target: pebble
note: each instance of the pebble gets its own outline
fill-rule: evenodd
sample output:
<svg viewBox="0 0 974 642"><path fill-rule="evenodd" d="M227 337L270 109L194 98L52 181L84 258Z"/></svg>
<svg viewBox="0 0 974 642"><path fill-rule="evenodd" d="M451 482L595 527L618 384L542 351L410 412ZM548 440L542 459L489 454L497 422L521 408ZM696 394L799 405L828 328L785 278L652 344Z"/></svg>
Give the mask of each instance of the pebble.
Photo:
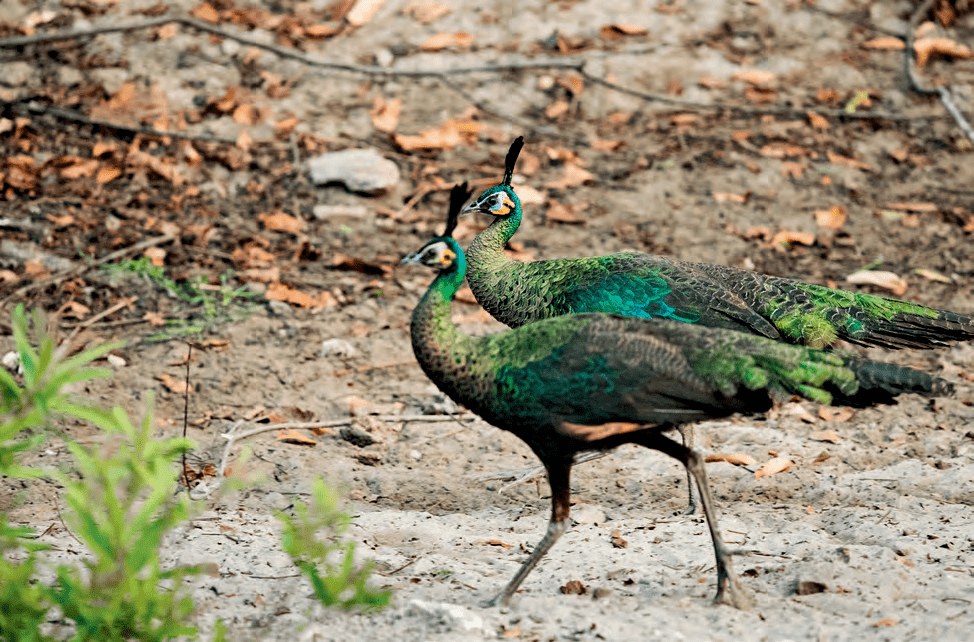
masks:
<svg viewBox="0 0 974 642"><path fill-rule="evenodd" d="M352 149L325 153L309 160L309 168L312 180L317 186L332 183L343 183L349 191L371 194L380 193L397 186L400 176L398 166L382 156L374 149Z"/></svg>
<svg viewBox="0 0 974 642"><path fill-rule="evenodd" d="M335 338L323 341L321 345L320 356L325 357L331 356L350 357L356 356L358 352L352 344L345 340Z"/></svg>

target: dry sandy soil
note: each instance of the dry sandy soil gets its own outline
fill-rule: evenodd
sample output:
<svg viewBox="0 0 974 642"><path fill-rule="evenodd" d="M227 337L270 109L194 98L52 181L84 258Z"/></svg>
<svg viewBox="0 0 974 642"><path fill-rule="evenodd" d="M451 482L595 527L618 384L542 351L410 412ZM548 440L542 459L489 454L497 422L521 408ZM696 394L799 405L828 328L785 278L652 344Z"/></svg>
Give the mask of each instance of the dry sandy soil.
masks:
<svg viewBox="0 0 974 642"><path fill-rule="evenodd" d="M230 267L262 293L266 285L236 251L258 246L270 253L281 282L329 303L320 310L261 299L253 315L206 331L216 347L194 353L189 435L200 444L197 466L219 463L225 432L259 408L286 420L352 419L305 446L255 436L248 469L265 480L256 488L210 504L198 520L174 536L165 554L173 562L215 561L221 573L197 585L198 623L206 636L221 617L237 640L443 640L489 638L536 640L961 640L974 630L974 414L971 406L974 347L903 353L869 350L870 355L934 371L958 384L956 399L920 400L830 418L813 404L785 404L770 416L706 423L697 437L705 453L746 453L763 462L774 452L795 461L789 471L761 479L723 462L708 465L726 539L737 552L736 569L756 606L747 612L711 605L715 577L711 544L702 518L682 516L686 479L678 465L657 453L630 447L576 468L574 526L528 579L510 608L481 609L477 602L501 588L543 532L549 507L544 477L511 483L536 460L516 438L480 421L388 421L378 416L457 413L416 367L408 340L408 314L433 275L394 266L442 225L447 187L460 179L496 183L508 143L519 134L528 140L515 186L534 195L514 249L533 258L592 255L628 248L690 260L718 262L884 294L889 290L843 283L846 275L874 262L905 279L904 299L974 313L974 166L970 143L936 99L912 92L902 73L902 51L864 48L869 39L905 33L913 3L853 0L718 2L491 1L476 8L445 0L452 11L425 24L403 11L406 1L388 0L366 24L325 39L292 38L327 61L427 71L535 59L586 60L588 73L673 103L627 95L558 69L494 70L441 79L331 72L185 27L165 33L149 29L2 50L0 79L6 119L29 118L0 139L5 156L33 155L36 167L62 155L115 160L121 172L113 181L50 172L15 185L7 163L2 236L27 253L0 257L2 268L23 279L39 259L55 274L84 252L96 257L176 229L162 260L174 279L205 275L213 282ZM141 412L145 389L157 389L159 435L181 435L183 398L159 379L184 377L185 343L147 341L152 315L179 316L166 293L138 280L114 281L92 271L11 297L26 281L4 282L0 296L55 311L72 299L97 314L127 295L138 300L79 335L79 340L128 338L115 378L77 391L90 401ZM305 495L318 474L346 489L360 553L377 561L376 582L395 591L392 607L373 617L322 610L279 548L275 514ZM309 183L307 159L320 151L372 147L397 164L403 177L393 189L373 197ZM128 124L175 128L181 112L191 134L235 140L246 130L251 148L196 139L197 159L178 141L142 137L142 149L178 168L182 183L95 144L133 145L133 133L58 119L45 105L65 106L103 121L135 116ZM49 8L59 16L40 30L142 19L149 2L23 4L2 0L0 18L8 27ZM411 135L455 119L474 119L480 129L453 147L409 151L372 125L376 99L404 101L396 132ZM57 517L57 499L45 489L14 510L14 519L33 527L66 558L77 557ZM925 82L949 83L963 109L974 96L974 60L935 57L920 73ZM327 2L280 2L263 10L330 24ZM472 302L457 302L454 313L471 334L500 331ZM473 44L429 53L419 45L438 33L470 33ZM243 123L219 100L238 87L237 102L265 110L263 122ZM109 104L131 80L155 97L154 107ZM953 26L932 31L969 44L974 38L974 14L961 12ZM278 210L307 224L296 234L270 229L257 217ZM818 225L815 213L837 207L847 214L838 231ZM591 176L583 185L567 181L566 149ZM224 20L221 27L267 43L282 31L245 30ZM314 206L344 206L365 215L316 218ZM833 115L863 90L869 101L846 119ZM755 68L775 74L758 87L733 75ZM273 124L294 117L294 136L276 139ZM469 219L457 232L464 243L487 221ZM770 242L780 232L811 235L787 246ZM585 585L584 595L560 593L573 580ZM322 354L322 343L336 338L345 349ZM64 317L64 335L80 320Z"/></svg>

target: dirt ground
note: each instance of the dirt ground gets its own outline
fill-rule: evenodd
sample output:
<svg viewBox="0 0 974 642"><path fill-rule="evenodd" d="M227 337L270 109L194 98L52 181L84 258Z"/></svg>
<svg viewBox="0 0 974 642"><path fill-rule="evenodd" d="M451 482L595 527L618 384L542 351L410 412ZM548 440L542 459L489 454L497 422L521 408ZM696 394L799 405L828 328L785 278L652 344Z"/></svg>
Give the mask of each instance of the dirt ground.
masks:
<svg viewBox="0 0 974 642"><path fill-rule="evenodd" d="M550 508L543 476L513 483L536 460L518 439L479 420L448 418L459 410L426 379L411 355L408 315L433 275L397 262L441 227L449 187L457 181L496 184L510 140L526 137L515 185L525 198L525 220L511 248L521 258L595 255L626 249L736 266L856 289L974 314L974 161L971 144L937 98L913 92L903 74L903 51L869 42L905 33L916 3L857 0L706 2L491 1L486 3L385 1L374 16L353 29L328 2L245 4L225 0L203 11L193 3L169 3L259 43L298 48L327 62L392 69L390 76L327 69L182 24L0 48L3 163L0 349L10 350L9 309L18 301L59 313L60 333L78 344L123 337L115 378L76 391L93 402L141 413L147 389L156 389L159 436L182 434L186 343L148 340L160 321L190 314L163 290L141 279L114 280L81 261L137 246L119 258L154 257L177 282L201 275L215 288L226 269L260 295L248 317L211 326L192 357L188 436L201 444L193 467L219 466L228 429L247 430L262 422L348 420L303 445L280 441L272 431L252 438L248 471L263 476L260 486L217 502L172 538L165 558L174 562L215 562L221 573L201 580L194 592L203 639L221 617L235 640L442 640L490 638L525 640L965 640L974 628L974 346L899 353L873 349L868 354L936 372L957 384L956 399L905 398L895 406L831 414L810 403L782 405L769 416L704 423L697 439L705 453L748 453L761 463L776 454L794 460L789 471L763 478L723 462L707 468L739 576L756 605L746 612L711 605L716 575L703 518L682 516L686 478L678 465L657 453L629 447L575 469L573 527L530 576L509 608L481 609L477 603L502 587L543 532ZM291 506L320 474L347 491L360 551L377 562L377 582L396 591L392 607L374 617L323 610L280 549L274 512ZM41 3L1 0L0 34L11 39L29 33L151 19L166 8L144 1ZM393 188L372 196L310 183L308 158L344 148L373 148L397 165L402 177ZM30 494L12 516L44 534L62 560L78 557L57 515L57 495L46 487ZM968 117L974 94L974 59L934 55L918 73L926 85L947 84ZM974 42L974 15L960 3L939 2L921 34ZM455 315L469 333L501 331L471 300L456 302ZM883 286L847 284L844 277L868 265L895 274ZM586 79L567 69L503 67L529 60L585 61ZM376 126L394 99L403 100L394 135ZM488 220L463 219L456 236L465 244ZM406 74L470 66L489 69L439 77ZM74 332L79 325L127 298L132 302ZM190 138L162 138L134 130L184 131ZM596 83L591 76L640 92L641 97ZM168 234L174 239L147 249L136 244ZM50 463L66 456L54 447L37 456ZM389 416L439 415L424 421L390 421ZM585 586L583 595L560 592L572 580ZM426 147L410 148L411 135L423 135ZM426 41L448 33L441 51Z"/></svg>

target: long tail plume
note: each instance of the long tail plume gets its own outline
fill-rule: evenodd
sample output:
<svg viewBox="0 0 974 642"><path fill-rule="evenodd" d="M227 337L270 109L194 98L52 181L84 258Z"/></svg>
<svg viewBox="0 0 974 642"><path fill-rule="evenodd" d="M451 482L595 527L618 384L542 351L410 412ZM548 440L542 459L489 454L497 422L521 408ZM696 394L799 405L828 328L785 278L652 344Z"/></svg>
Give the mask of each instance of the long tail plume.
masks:
<svg viewBox="0 0 974 642"><path fill-rule="evenodd" d="M523 137L520 136L515 139L510 148L505 160L505 171L502 184L510 186L513 177L514 167L520 152L524 144Z"/></svg>
<svg viewBox="0 0 974 642"><path fill-rule="evenodd" d="M451 236L457 225L459 215L464 205L474 191L468 188L467 182L456 184L451 191L447 220L443 235L444 237Z"/></svg>

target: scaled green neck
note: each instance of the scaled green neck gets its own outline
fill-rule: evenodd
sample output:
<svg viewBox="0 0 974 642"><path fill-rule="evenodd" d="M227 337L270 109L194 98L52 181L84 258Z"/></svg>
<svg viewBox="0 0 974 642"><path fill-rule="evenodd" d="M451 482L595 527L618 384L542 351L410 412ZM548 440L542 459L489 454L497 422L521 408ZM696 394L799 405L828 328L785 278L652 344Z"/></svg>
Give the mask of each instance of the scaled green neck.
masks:
<svg viewBox="0 0 974 642"><path fill-rule="evenodd" d="M497 217L486 230L475 236L467 251L467 258L476 271L485 270L495 270L511 262L504 253L504 247L518 229L521 222L522 213L519 206L513 213L505 217Z"/></svg>

